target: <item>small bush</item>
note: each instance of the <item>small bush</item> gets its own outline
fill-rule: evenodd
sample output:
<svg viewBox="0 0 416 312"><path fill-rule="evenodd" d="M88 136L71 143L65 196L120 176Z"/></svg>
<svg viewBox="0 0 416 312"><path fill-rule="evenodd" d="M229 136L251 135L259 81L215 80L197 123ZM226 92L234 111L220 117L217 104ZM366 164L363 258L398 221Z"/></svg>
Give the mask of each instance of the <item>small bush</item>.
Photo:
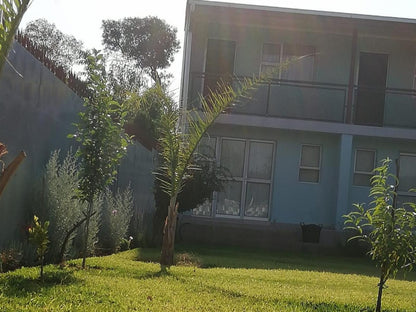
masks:
<svg viewBox="0 0 416 312"><path fill-rule="evenodd" d="M23 256L23 252L20 248L16 247L10 247L0 252L0 271L1 273L15 270L21 267L21 263Z"/></svg>
<svg viewBox="0 0 416 312"><path fill-rule="evenodd" d="M99 239L100 247L105 252L113 253L119 251L122 243L126 238L129 224L133 214L133 198L131 190L129 186L127 189L121 192L119 190L114 196L109 189L103 194L103 202L100 215L100 224Z"/></svg>
<svg viewBox="0 0 416 312"><path fill-rule="evenodd" d="M48 218L50 221L49 233L50 238L49 259L56 259L59 254L65 236L75 223L83 217L82 212L85 208L85 204L79 201L76 191L79 183L78 172L78 166L76 158L71 150L67 153L65 157L61 162L59 160L60 150L51 153L50 158L46 166L45 179L45 192L46 204L48 208ZM75 232L70 240L74 239Z"/></svg>

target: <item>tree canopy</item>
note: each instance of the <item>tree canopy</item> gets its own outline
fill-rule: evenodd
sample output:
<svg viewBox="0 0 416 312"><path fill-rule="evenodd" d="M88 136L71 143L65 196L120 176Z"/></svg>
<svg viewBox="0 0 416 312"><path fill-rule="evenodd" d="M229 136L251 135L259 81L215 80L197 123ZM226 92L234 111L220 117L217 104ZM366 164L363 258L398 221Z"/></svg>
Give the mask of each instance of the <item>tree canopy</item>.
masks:
<svg viewBox="0 0 416 312"><path fill-rule="evenodd" d="M75 38L74 36L68 35L56 28L55 24L49 22L45 19L42 18L29 22L23 32L36 44L43 49L44 49L49 59L55 62L57 66L62 66L64 70L68 71L68 70L73 69L74 65L80 64L84 58L83 43Z"/></svg>
<svg viewBox="0 0 416 312"><path fill-rule="evenodd" d="M167 68L174 60L174 55L179 49L179 42L176 37L176 29L157 17L148 16L144 18L125 18L121 20L104 20L102 24L103 32L103 43L106 49L115 52L120 52L128 58L135 61L138 67L144 70L152 79L157 84L161 84L164 76L163 69Z"/></svg>

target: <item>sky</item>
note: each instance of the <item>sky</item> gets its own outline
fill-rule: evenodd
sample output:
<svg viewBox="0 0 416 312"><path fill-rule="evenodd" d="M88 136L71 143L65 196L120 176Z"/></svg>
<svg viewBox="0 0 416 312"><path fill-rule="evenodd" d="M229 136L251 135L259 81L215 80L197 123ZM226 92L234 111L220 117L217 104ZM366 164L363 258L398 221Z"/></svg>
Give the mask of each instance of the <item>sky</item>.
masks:
<svg viewBox="0 0 416 312"><path fill-rule="evenodd" d="M71 35L84 42L85 47L101 49L101 21L105 19L121 19L125 17L143 17L151 15L163 19L169 24L177 28L177 34L182 46L184 35L184 25L186 0L119 0L115 1L103 0L33 0L21 23L22 28L30 21L40 18L44 18L55 24L58 29L67 34ZM378 0L335 0L329 1L321 0L228 0L216 0L221 2L243 3L278 7L297 8L315 10L385 16L412 18L416 19L416 0L398 0L394 1ZM174 78L170 89L175 96L179 95L182 55L182 48L175 57L175 61L169 69Z"/></svg>

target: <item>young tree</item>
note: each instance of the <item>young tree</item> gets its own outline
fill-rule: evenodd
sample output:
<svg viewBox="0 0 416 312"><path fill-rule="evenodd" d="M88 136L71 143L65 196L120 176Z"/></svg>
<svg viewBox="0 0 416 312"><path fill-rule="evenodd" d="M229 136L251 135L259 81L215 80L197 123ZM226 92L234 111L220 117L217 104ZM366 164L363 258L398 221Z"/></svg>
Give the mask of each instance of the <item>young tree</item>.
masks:
<svg viewBox="0 0 416 312"><path fill-rule="evenodd" d="M115 52L120 52L126 57L134 61L138 67L146 71L155 83L161 85L164 74L161 70L169 66L172 62L175 54L179 49L179 42L176 37L176 29L169 25L159 18L149 16L144 18L125 18L122 20L104 20L102 25L103 31L103 43L107 50Z"/></svg>
<svg viewBox="0 0 416 312"><path fill-rule="evenodd" d="M72 69L76 65L80 65L84 58L83 43L73 36L65 34L56 28L55 24L49 23L46 19L40 18L42 19L37 19L28 23L24 30L24 34L28 36L31 40L45 51L48 58L67 71Z"/></svg>
<svg viewBox="0 0 416 312"><path fill-rule="evenodd" d="M42 224L39 220L39 218L35 215L33 220L34 224L29 230L29 241L37 247L36 251L39 258L41 262L40 271L40 278L43 279L44 260L46 252L47 251L49 242L48 237L48 231L49 223L50 222L46 221Z"/></svg>
<svg viewBox="0 0 416 312"><path fill-rule="evenodd" d="M413 266L416 262L416 205L413 203L408 203L401 207L396 207L396 189L399 182L397 178L393 174L389 173L391 159L387 159L382 161L382 165L374 170L375 174L372 178L372 187L370 191L370 195L373 199L368 210L362 204L354 204L356 210L344 216L346 225L345 229L354 231L357 235L350 238L349 240L359 239L368 243L370 247L369 255L377 264L380 268L380 276L376 312L381 312L381 306L382 292L386 282L390 276L394 276L400 270L412 270Z"/></svg>
<svg viewBox="0 0 416 312"><path fill-rule="evenodd" d="M160 263L162 271L173 264L174 244L178 209L180 202L178 202L178 195L182 191L190 170L194 169L194 165L192 162L194 153L201 139L208 129L222 112L237 102L240 98L248 96L256 87L258 83L266 79L266 76L261 78L245 79L240 83L240 87L236 90L224 83L219 83L215 92L211 92L206 98L201 98L202 106L202 111L198 112L190 112L181 118L186 118L187 128L186 132L182 132L178 126L180 117L179 112L175 110L166 112L161 118L160 127L161 136L159 140L159 145L161 160L162 163L157 173L157 177L161 184L162 189L169 196L168 213L165 222L163 234L162 247Z"/></svg>
<svg viewBox="0 0 416 312"><path fill-rule="evenodd" d="M68 137L75 137L77 141L81 143L78 155L81 160L79 191L81 200L87 202L87 209L84 214L86 218L85 225L85 234L82 267L85 268L88 235L90 219L92 215L96 213L94 210L93 202L98 195L105 190L105 188L113 182L117 171L116 169L126 152L126 148L128 144L128 138L124 132L124 127L125 113L117 102L113 100L108 91L105 84L104 77L105 72L102 55L96 53L87 57L88 89L90 96L85 101L84 105L85 111L80 114L80 121L77 125L77 133Z"/></svg>

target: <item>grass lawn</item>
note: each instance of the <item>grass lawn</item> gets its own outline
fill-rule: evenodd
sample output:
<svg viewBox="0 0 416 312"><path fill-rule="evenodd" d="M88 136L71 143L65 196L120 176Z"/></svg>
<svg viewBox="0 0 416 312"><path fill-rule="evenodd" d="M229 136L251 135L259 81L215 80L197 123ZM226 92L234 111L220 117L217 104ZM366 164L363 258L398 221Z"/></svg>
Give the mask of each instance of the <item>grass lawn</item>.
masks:
<svg viewBox="0 0 416 312"><path fill-rule="evenodd" d="M179 246L177 253L179 265L171 268L168 274L160 274L158 264L152 261L157 259L160 250L150 249L137 249L106 257L87 259L88 269L80 270L80 260L70 261L65 269L47 265L45 270L46 276L43 283L38 280L39 268L23 268L14 272L0 274L0 311L217 311L374 311L377 292L377 270L365 259L277 253L267 253L262 251L227 248L217 248L186 246ZM383 311L416 311L416 273L412 272L405 277L399 276L387 282L388 286L383 295Z"/></svg>

